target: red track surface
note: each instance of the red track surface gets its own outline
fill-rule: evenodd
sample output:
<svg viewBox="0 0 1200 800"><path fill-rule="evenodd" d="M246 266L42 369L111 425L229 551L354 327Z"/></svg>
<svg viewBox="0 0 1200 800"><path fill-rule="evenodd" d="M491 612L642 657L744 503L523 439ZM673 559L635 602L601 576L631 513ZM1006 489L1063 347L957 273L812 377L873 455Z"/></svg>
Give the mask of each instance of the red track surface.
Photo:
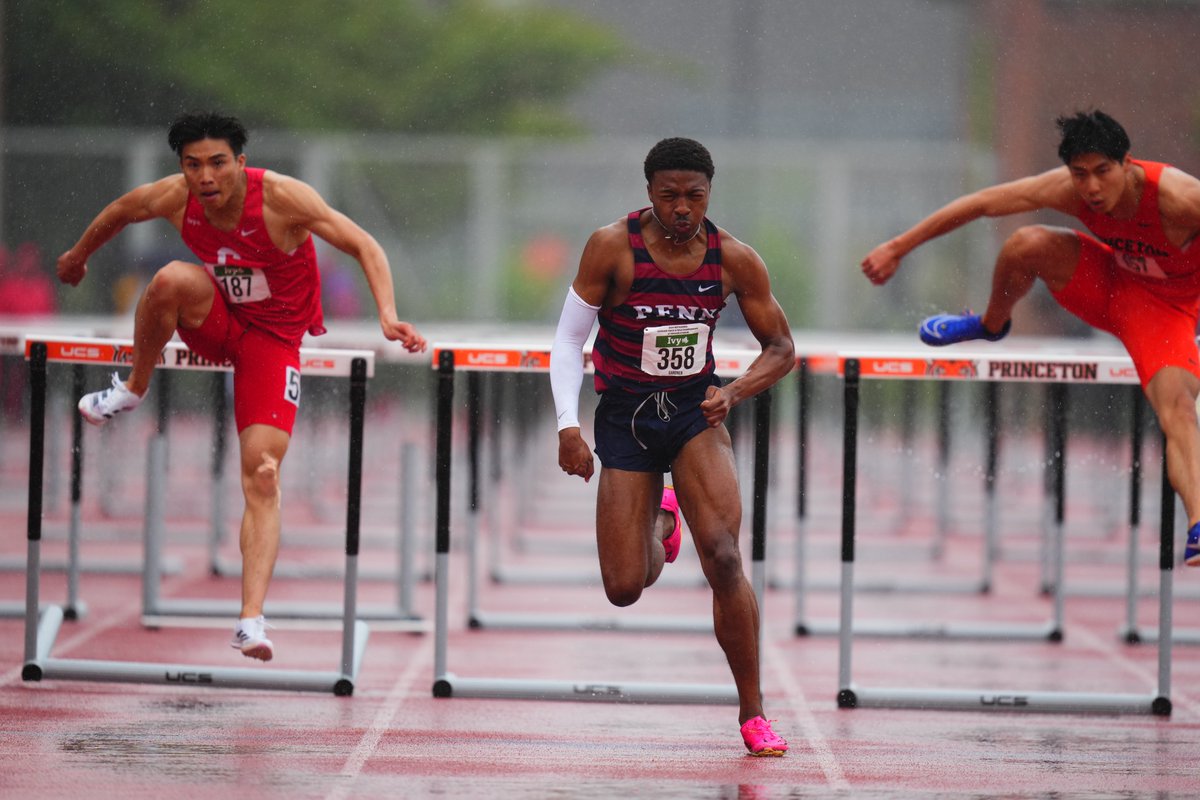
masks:
<svg viewBox="0 0 1200 800"><path fill-rule="evenodd" d="M763 680L768 714L793 747L783 759L753 759L743 752L734 708L433 698L433 635L373 631L353 696L66 681L22 682L23 620L0 618L0 797L104 798L625 797L733 798L1003 796L1009 797L1126 796L1193 797L1200 795L1200 648L1180 645L1174 651L1171 717L836 708L838 645L835 637L794 637L791 592L774 588L765 599ZM1116 635L1124 614L1122 598L1069 597L1064 643L856 639L853 676L859 685L1153 693L1157 682L1154 646L1125 644ZM456 544L448 667L458 675L725 683L729 675L711 635L467 630L464 556ZM142 628L138 576L85 573L81 591L89 611L82 621L64 623L53 656L247 666L227 644L232 622L212 628ZM877 557L882 550L922 552L930 519L919 507L903 525L882 524L899 514L894 472L864 464L859 573L967 578L978 560L979 537L960 524L942 560ZM1050 614L1032 560L1004 559L991 595L859 594L855 619L1042 621ZM541 447L532 477L553 492L528 522L527 550L506 549L508 563L574 571L594 567L594 555L541 549L546 540L588 542L591 488L553 475L552 456ZM707 614L710 596L701 589L654 587L632 609L609 609L595 580L582 586L496 585L483 581L480 604L486 608L614 615ZM396 516L394 438L368 436L362 567L391 564L390 528ZM163 597L237 597L236 580L209 577L202 549L204 502L195 499L173 523L168 553L184 567L163 581ZM290 544L280 558L340 565L337 480L328 480L332 519L323 519L314 494L294 485L284 489ZM133 510L127 518L105 518L94 495L85 501L84 562L140 558L137 465L108 499ZM7 425L0 446L0 519L5 531L0 555L21 557L25 553L24 432ZM1124 533L1070 529L1068 580L1122 586ZM817 458L810 576L836 579L838 461ZM336 669L340 634L281 625L273 634L278 658L260 669ZM277 579L270 598L341 601L340 581ZM773 569L790 576L791 502L779 499L771 519ZM66 510L63 500L47 508L44 559L61 557ZM814 590L808 597L809 618L836 619L837 594ZM360 604L394 602L395 586L363 580ZM42 600L56 603L65 595L62 573L44 573ZM431 583L415 586L415 611L430 618L434 605ZM1194 597L1200 570L1176 570L1176 591ZM1186 627L1197 619L1197 600L1176 600L1176 625ZM22 600L22 574L4 576L0 601ZM1006 544L1016 549L1034 542L1016 521L1005 528ZM203 481L203 463L189 476L177 457L173 482ZM695 573L695 553L686 545L674 572ZM455 542L463 539L462 499L455 494ZM429 564L428 513L423 516L421 565ZM1144 599L1141 620L1153 626L1156 600ZM956 515L971 517L973 502L958 497ZM294 451L288 464L296 474L306 459ZM1099 513L1077 503L1068 518ZM181 424L174 435L204 437ZM785 466L777 485L790 485ZM1016 520L1017 502L1004 508Z"/></svg>

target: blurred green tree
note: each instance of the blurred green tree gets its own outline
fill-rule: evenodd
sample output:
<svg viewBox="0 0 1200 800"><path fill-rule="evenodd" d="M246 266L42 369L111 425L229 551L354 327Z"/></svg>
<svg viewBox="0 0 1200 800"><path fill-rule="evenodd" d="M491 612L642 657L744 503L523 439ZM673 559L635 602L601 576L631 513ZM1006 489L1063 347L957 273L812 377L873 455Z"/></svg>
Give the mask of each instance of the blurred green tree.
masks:
<svg viewBox="0 0 1200 800"><path fill-rule="evenodd" d="M567 13L537 6L479 0L364 0L334 4L323 0L265 3L236 0L6 0L4 7L4 122L16 125L160 125L181 111L211 107L235 113L251 126L309 129L348 129L432 133L553 135L574 132L575 126L561 102L592 75L618 60L625 49L617 33Z"/></svg>

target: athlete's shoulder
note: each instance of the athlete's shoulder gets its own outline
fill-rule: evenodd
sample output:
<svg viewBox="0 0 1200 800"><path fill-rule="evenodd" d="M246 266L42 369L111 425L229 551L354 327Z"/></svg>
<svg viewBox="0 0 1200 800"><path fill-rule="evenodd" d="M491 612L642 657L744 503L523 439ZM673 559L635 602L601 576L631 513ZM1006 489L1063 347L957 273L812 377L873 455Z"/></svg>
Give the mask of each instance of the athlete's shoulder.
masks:
<svg viewBox="0 0 1200 800"><path fill-rule="evenodd" d="M588 248L606 250L618 248L628 248L628 230L626 218L620 218L593 231L588 240Z"/></svg>
<svg viewBox="0 0 1200 800"><path fill-rule="evenodd" d="M181 213L186 208L189 192L184 176L179 172L137 187L125 196L131 204L141 209L150 216L168 218Z"/></svg>
<svg viewBox="0 0 1200 800"><path fill-rule="evenodd" d="M1166 219L1189 223L1193 225L1200 225L1200 179L1172 166L1166 166L1160 175L1158 200L1160 212Z"/></svg>
<svg viewBox="0 0 1200 800"><path fill-rule="evenodd" d="M720 244L722 261L724 267L736 269L743 266L755 267L763 265L762 259L752 246L742 241L720 226L716 226Z"/></svg>

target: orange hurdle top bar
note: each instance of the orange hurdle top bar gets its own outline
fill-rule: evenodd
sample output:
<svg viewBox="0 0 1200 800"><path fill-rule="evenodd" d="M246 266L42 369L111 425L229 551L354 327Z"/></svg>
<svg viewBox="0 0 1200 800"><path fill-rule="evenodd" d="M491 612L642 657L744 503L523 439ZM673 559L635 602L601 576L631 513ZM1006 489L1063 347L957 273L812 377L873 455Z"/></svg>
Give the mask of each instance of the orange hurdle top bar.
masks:
<svg viewBox="0 0 1200 800"><path fill-rule="evenodd" d="M30 357L33 344L42 342L47 348L47 360L51 362L119 366L131 364L133 349L131 340L108 339L85 337L58 337L39 334L26 336L24 346L25 359ZM303 347L299 350L301 375L336 377L350 376L353 359L365 358L368 378L374 375L375 355L373 351L311 348ZM203 371L232 371L232 364L218 363L207 360L190 351L181 341L171 341L164 348L158 359L158 368Z"/></svg>

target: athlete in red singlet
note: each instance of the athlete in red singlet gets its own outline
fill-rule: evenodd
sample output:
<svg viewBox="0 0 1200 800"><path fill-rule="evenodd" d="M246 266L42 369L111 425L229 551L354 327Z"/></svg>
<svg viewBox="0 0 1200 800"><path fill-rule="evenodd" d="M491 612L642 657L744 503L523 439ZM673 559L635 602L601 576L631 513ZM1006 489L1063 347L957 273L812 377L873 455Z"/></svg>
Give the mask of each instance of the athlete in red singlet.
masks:
<svg viewBox="0 0 1200 800"><path fill-rule="evenodd" d="M897 237L874 248L861 263L865 276L875 284L884 284L897 271L901 258L917 246L982 216L1002 216L1050 208L1078 218L1097 238L1069 229L1038 225L1019 228L1004 244L997 258L989 303L984 315L937 315L923 322L920 333L926 344L941 345L974 339L998 340L1008 333L1013 306L1041 279L1062 306L1092 326L1116 335L1129 352L1167 441L1168 475L1190 518L1184 563L1200 567L1200 434L1195 403L1200 392L1200 357L1195 340L1200 301L1200 180L1166 164L1131 159L1129 138L1123 128L1104 112L1094 111L1057 119L1062 136L1058 153L1065 166L1037 175L980 190L949 203Z"/></svg>
<svg viewBox="0 0 1200 800"><path fill-rule="evenodd" d="M59 280L75 286L86 276L88 257L130 223L163 218L175 226L200 263L173 261L156 272L136 308L132 370L124 382L115 373L110 388L84 396L79 411L94 425L136 407L145 393L161 350L177 331L189 348L214 361L230 361L234 367L235 420L239 436L242 486L246 504L239 535L243 561L241 616L232 642L244 655L265 661L273 656L273 645L265 635L262 608L275 563L280 537L280 466L288 448L300 395L299 346L304 333L324 333L313 234L359 261L375 301L383 335L414 352L426 349L426 342L412 325L397 318L392 278L386 255L375 239L346 216L331 208L311 186L275 172L247 168L243 149L248 135L238 119L214 114L181 115L169 129L168 142L180 159L181 172L136 188L110 203L92 222L77 243L57 260Z"/></svg>

